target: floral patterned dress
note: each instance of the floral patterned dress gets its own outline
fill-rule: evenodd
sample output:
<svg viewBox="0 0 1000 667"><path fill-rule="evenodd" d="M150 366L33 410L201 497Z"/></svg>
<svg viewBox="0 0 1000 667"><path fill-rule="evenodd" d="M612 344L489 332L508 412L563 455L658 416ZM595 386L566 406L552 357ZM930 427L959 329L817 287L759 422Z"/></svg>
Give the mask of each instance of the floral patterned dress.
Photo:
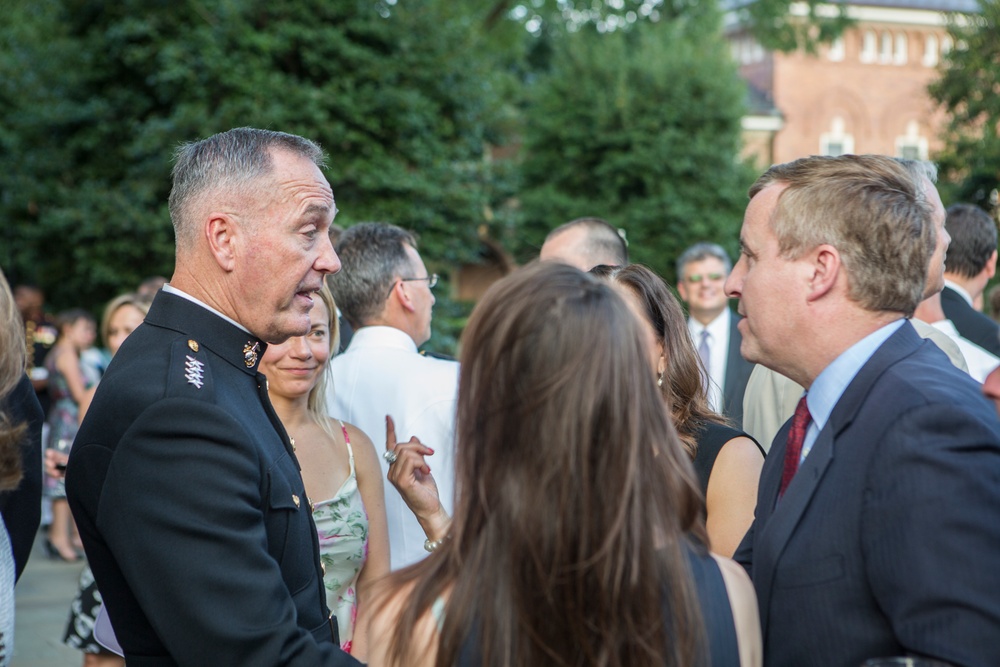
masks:
<svg viewBox="0 0 1000 667"><path fill-rule="evenodd" d="M349 475L333 498L315 503L313 507L313 516L318 532L320 557L325 568L324 581L328 605L337 617L342 648L349 652L351 647L357 610L356 586L361 571L367 559L369 522L357 482L354 457L346 427L340 422L349 455L350 471Z"/></svg>
<svg viewBox="0 0 1000 667"><path fill-rule="evenodd" d="M68 453L68 449L76 435L79 428L78 420L79 406L72 396L66 376L56 366L54 353L50 353L46 359L45 365L49 372L48 391L52 403L47 420L49 431L47 446ZM47 495L55 500L65 498L64 480L45 476L45 487ZM86 389L94 385L98 380L82 363L80 366Z"/></svg>

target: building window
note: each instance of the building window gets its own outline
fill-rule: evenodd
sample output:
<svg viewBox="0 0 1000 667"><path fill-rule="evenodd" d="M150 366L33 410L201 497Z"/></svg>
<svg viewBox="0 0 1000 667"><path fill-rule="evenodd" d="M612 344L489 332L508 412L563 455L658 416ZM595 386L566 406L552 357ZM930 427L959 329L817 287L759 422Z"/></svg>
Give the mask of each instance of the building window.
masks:
<svg viewBox="0 0 1000 667"><path fill-rule="evenodd" d="M953 46L953 39L947 35L942 38L940 51L941 55L947 55L952 50Z"/></svg>
<svg viewBox="0 0 1000 667"><path fill-rule="evenodd" d="M854 152L854 141L853 136L845 132L845 125L843 119L839 116L832 119L830 132L822 133L820 140L820 154L824 155L835 156L846 154L850 154Z"/></svg>
<svg viewBox="0 0 1000 667"><path fill-rule="evenodd" d="M924 46L923 65L929 67L935 67L938 63L938 43L937 36L933 34L928 34L925 39Z"/></svg>
<svg viewBox="0 0 1000 667"><path fill-rule="evenodd" d="M908 59L908 41L906 35L902 33L897 33L895 37L895 49L893 57L893 62L898 65L906 64Z"/></svg>
<svg viewBox="0 0 1000 667"><path fill-rule="evenodd" d="M891 34L888 32L883 32L880 39L879 60L882 63L888 63L892 62L893 52L893 42Z"/></svg>
<svg viewBox="0 0 1000 667"><path fill-rule="evenodd" d="M828 53L829 60L836 62L843 61L845 56L845 49L844 42L842 37L837 37L831 44Z"/></svg>
<svg viewBox="0 0 1000 667"><path fill-rule="evenodd" d="M875 62L877 55L877 42L875 32L868 30L864 32L862 40L862 49L860 57L861 62L868 63Z"/></svg>
<svg viewBox="0 0 1000 667"><path fill-rule="evenodd" d="M905 135L896 138L896 156L904 159L926 160L929 154L928 145L928 141L926 137L921 136L919 125L917 121L908 122Z"/></svg>

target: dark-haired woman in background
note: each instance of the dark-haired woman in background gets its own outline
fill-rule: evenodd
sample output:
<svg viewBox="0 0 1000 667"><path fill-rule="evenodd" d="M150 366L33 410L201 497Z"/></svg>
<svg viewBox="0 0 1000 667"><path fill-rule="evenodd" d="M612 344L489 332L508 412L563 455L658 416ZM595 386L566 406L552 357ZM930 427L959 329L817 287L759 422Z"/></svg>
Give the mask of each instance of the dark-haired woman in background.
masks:
<svg viewBox="0 0 1000 667"><path fill-rule="evenodd" d="M706 524L712 550L721 555L732 556L753 520L759 478L765 454L757 442L745 433L727 425L724 417L711 409L701 379L700 359L690 337L682 308L661 277L643 265L632 264L621 267L598 266L590 271L617 287L643 325L651 367L684 446L691 458L706 502Z"/></svg>
<svg viewBox="0 0 1000 667"><path fill-rule="evenodd" d="M484 665L526 667L551 664L624 666L760 665L759 624L753 588L739 565L708 554L699 518L701 504L691 464L669 420L655 383L646 370L649 354L638 321L612 287L565 265L539 262L496 283L476 307L463 336L456 430L457 494L453 521L443 515L425 457L434 452L415 440L396 444L391 428L386 437L390 476L428 534L429 558L387 577L372 625L370 664L377 666Z"/></svg>

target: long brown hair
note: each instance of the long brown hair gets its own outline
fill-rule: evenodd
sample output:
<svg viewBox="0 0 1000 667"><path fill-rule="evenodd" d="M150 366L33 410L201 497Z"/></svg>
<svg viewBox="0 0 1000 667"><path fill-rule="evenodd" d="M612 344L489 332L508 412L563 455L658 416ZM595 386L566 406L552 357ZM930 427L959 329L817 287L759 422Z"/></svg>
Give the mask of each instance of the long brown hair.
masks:
<svg viewBox="0 0 1000 667"><path fill-rule="evenodd" d="M26 363L26 348L24 324L17 309L8 283L2 271L0 271L0 349L3 353L0 357L0 491L17 488L22 476L22 457L21 446L26 428L24 423L14 424L4 410L7 396L24 375Z"/></svg>
<svg viewBox="0 0 1000 667"><path fill-rule="evenodd" d="M637 322L620 296L609 286L569 266L543 261L520 270L493 285L473 312L463 337L456 429L457 504L448 540L426 560L391 576L388 587L414 582L388 649L393 661L404 665L414 650L412 628L442 595L449 595L440 630L436 665L453 666L464 641L475 631L484 666L585 665L614 667L693 664L705 634L684 554L686 533L695 528L701 505L691 465L670 423L651 375Z"/></svg>
<svg viewBox="0 0 1000 667"><path fill-rule="evenodd" d="M678 434L692 458L697 450L696 433L703 422L727 423L725 418L711 409L701 377L702 365L689 333L681 305L661 277L644 265L631 264L621 267L602 266L593 268L591 273L629 289L639 300L649 323L653 328L657 338L662 343L667 364L661 388L664 401L669 407Z"/></svg>

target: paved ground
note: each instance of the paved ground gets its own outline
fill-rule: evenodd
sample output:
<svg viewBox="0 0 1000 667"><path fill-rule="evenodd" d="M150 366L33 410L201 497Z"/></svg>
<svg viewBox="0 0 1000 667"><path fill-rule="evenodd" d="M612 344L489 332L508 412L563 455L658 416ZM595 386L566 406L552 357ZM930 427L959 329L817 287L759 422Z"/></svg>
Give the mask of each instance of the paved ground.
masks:
<svg viewBox="0 0 1000 667"><path fill-rule="evenodd" d="M24 572L15 589L16 600L15 619L15 645L11 667L80 667L83 657L80 651L65 646L61 641L66 627L71 602L76 593L79 575L84 562L72 563L49 559L42 546L42 537L40 533Z"/></svg>

